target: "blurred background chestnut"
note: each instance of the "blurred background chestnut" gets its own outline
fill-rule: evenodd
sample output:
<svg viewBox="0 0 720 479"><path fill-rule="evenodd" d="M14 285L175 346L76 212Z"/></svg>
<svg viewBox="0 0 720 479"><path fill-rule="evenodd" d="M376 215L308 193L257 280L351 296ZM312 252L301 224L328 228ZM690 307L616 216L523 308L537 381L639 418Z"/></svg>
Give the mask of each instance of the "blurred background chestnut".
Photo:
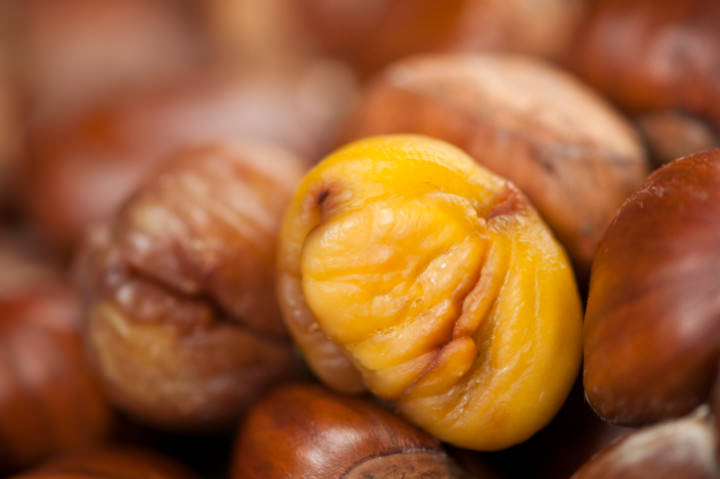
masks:
<svg viewBox="0 0 720 479"><path fill-rule="evenodd" d="M234 460L233 477L237 479L252 479L297 478L358 479L370 477L395 478L411 477L446 478L461 478L461 473L436 440L366 399L342 396L318 386L297 384L280 387L263 399L250 411L239 432Z"/></svg>
<svg viewBox="0 0 720 479"><path fill-rule="evenodd" d="M570 55L570 65L586 81L597 88L629 113L638 117L655 158L663 164L678 157L720 146L720 22L720 3L714 0L598 0L593 3L587 18L579 30Z"/></svg>
<svg viewBox="0 0 720 479"><path fill-rule="evenodd" d="M89 445L103 437L108 431L111 417L109 409L90 373L82 343L80 327L80 303L71 286L59 279L37 279L35 283L0 296L0 400L0 472L26 466L51 455Z"/></svg>

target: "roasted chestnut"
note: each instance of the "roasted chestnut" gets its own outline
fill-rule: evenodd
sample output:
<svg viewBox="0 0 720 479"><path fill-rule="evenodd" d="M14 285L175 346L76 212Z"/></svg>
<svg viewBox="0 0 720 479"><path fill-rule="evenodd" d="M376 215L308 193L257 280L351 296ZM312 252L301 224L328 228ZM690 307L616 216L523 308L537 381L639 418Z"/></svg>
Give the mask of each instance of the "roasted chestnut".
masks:
<svg viewBox="0 0 720 479"><path fill-rule="evenodd" d="M613 100L622 108L643 118L640 123L658 160L663 163L685 155L720 145L720 91L717 87L720 76L720 3L714 0L600 0L593 3L584 25L580 26L569 60L570 65L583 78Z"/></svg>
<svg viewBox="0 0 720 479"><path fill-rule="evenodd" d="M402 479L406 477L439 478L459 478L461 473L434 439L366 399L346 397L329 392L318 386L304 385L288 385L280 388L258 403L247 416L238 436L232 476L238 479L308 478L349 479L375 477Z"/></svg>
<svg viewBox="0 0 720 479"><path fill-rule="evenodd" d="M643 149L633 129L600 98L570 76L538 60L508 55L436 55L413 58L392 65L370 83L359 102L359 108L349 126L347 135L353 139L375 134L398 133L420 133L448 141L465 150L480 164L514 182L529 198L566 248L580 275L585 279L600 237L617 208L641 183L647 172Z"/></svg>
<svg viewBox="0 0 720 479"><path fill-rule="evenodd" d="M352 96L354 82L345 70L335 64L316 63L301 69L261 71L246 73L219 71L198 74L161 87L152 87L118 97L74 118L58 123L55 127L37 130L30 141L30 156L24 191L25 202L36 223L60 246L72 246L81 238L88 225L108 218L148 172L170 154L181 148L207 142L248 138L262 139L278 143L292 149L312 163L326 150L333 134L335 121L345 111Z"/></svg>
<svg viewBox="0 0 720 479"><path fill-rule="evenodd" d="M588 400L599 415L612 422L629 425L639 425L679 416L689 412L707 399L714 380L720 351L720 345L715 339L720 332L720 172L720 149L680 159L656 171L622 206L608 228L600 245L593 264L584 328L584 384Z"/></svg>
<svg viewBox="0 0 720 479"><path fill-rule="evenodd" d="M468 155L446 143L425 137L403 135L370 138L353 143L328 156L303 179L285 216L279 242L278 265L279 297L286 323L314 372L331 388L345 392L369 391L392 403L405 417L443 441L469 448L495 450L523 441L551 420L570 390L578 370L581 351L581 310L576 284L566 255L524 195L512 184L477 165Z"/></svg>
<svg viewBox="0 0 720 479"><path fill-rule="evenodd" d="M78 260L77 280L88 301L86 332L91 356L110 399L117 406L143 420L171 429L195 430L229 426L240 413L274 383L297 374L300 368L280 318L275 296L273 270L276 236L282 214L303 171L303 161L285 150L269 144L246 142L233 144L221 144L189 150L172 158L132 195L109 226L93 233Z"/></svg>
<svg viewBox="0 0 720 479"><path fill-rule="evenodd" d="M0 392L0 473L32 464L48 456L90 444L104 436L110 425L110 412L91 374L85 357L80 330L80 304L72 288L59 280L45 279L32 286L27 285L21 290L14 290L12 294L5 292L0 299Z"/></svg>
<svg viewBox="0 0 720 479"><path fill-rule="evenodd" d="M196 476L179 464L174 461L152 452L127 447L105 446L55 459L46 464L31 471L16 476L12 479L128 479L132 478L165 479L192 479Z"/></svg>

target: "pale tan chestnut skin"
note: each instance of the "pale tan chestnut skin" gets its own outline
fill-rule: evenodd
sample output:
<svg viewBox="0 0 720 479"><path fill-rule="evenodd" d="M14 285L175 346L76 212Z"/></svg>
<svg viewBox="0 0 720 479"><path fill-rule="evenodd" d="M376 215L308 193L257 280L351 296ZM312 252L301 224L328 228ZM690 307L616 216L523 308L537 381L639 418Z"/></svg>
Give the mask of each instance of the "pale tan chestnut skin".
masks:
<svg viewBox="0 0 720 479"><path fill-rule="evenodd" d="M648 170L642 146L632 127L602 99L571 76L541 61L519 56L479 54L475 55L429 55L403 60L392 65L372 80L363 93L357 110L347 128L347 137L354 139L375 134L402 133L419 133L451 142L471 155L479 164L512 181L528 196L570 255L580 276L587 277L594 252L605 228L622 201L640 185Z"/></svg>
<svg viewBox="0 0 720 479"><path fill-rule="evenodd" d="M68 283L48 275L29 284L3 289L0 295L0 400L0 473L31 465L52 455L87 446L103 438L108 432L111 422L109 407L92 375L84 350L81 331L81 307L79 299Z"/></svg>
<svg viewBox="0 0 720 479"><path fill-rule="evenodd" d="M549 422L567 396L578 371L581 352L581 310L575 280L566 255L528 201L514 185L477 165L470 157L450 144L418 135L393 135L365 139L348 145L328 156L304 177L285 216L279 242L278 265L278 291L285 322L312 369L330 387L341 392L369 391L392 404L403 416L441 440L466 448L496 450L521 442Z"/></svg>
<svg viewBox="0 0 720 479"><path fill-rule="evenodd" d="M708 421L708 411L706 407L692 416L661 423L637 430L599 452L578 470L570 479L673 479L677 478L698 479L714 479L720 475L720 469L715 455L716 439L714 431Z"/></svg>
<svg viewBox="0 0 720 479"><path fill-rule="evenodd" d="M679 159L654 172L637 192L624 203L608 228L594 260L584 326L584 385L588 400L599 415L612 422L628 425L639 425L686 414L707 399L715 377L720 347L715 339L720 329L720 222L720 149Z"/></svg>
<svg viewBox="0 0 720 479"><path fill-rule="evenodd" d="M39 467L13 477L13 479L122 479L137 478L160 479L196 479L195 475L181 465L170 459L156 453L141 449L119 446L103 446L59 457Z"/></svg>
<svg viewBox="0 0 720 479"><path fill-rule="evenodd" d="M89 225L108 219L145 176L169 155L180 149L209 142L251 138L276 143L294 151L311 164L327 151L333 139L335 122L343 116L354 96L354 83L351 75L341 66L321 61L300 67L274 68L250 72L222 69L199 72L156 86L143 87L100 103L87 110L34 130L30 135L28 157L22 196L29 215L54 244L67 249L75 247Z"/></svg>
<svg viewBox="0 0 720 479"><path fill-rule="evenodd" d="M437 478L460 478L460 472L435 439L381 408L367 399L342 396L315 385L295 384L278 388L255 405L245 419L239 433L235 448L233 477L237 479L255 479L296 478L359 479L369 477L380 477L389 479L410 477Z"/></svg>
<svg viewBox="0 0 720 479"><path fill-rule="evenodd" d="M218 144L182 152L170 159L130 197L108 228L92 233L78 261L77 280L87 299L86 341L105 390L114 404L140 419L170 429L197 430L227 426L271 385L298 373L300 367L282 323L275 296L273 270L276 236L281 216L302 173L304 164L297 156L273 145L247 141L242 143Z"/></svg>
<svg viewBox="0 0 720 479"><path fill-rule="evenodd" d="M720 79L720 4L713 0L688 0L680 2L669 0L599 0L592 5L585 21L578 29L568 60L570 67L589 83L637 118L656 160L665 163L682 156L720 146L720 91L717 86Z"/></svg>

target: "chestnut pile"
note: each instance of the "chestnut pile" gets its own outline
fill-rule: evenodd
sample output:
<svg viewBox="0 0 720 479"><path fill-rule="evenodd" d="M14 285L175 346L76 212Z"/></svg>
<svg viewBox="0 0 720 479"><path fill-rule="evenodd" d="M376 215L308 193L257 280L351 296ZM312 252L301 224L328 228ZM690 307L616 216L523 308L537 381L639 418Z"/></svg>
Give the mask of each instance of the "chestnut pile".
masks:
<svg viewBox="0 0 720 479"><path fill-rule="evenodd" d="M720 5L716 0L265 0L11 0L0 3L0 476L18 479L221 479L338 479L679 478L720 479Z"/></svg>

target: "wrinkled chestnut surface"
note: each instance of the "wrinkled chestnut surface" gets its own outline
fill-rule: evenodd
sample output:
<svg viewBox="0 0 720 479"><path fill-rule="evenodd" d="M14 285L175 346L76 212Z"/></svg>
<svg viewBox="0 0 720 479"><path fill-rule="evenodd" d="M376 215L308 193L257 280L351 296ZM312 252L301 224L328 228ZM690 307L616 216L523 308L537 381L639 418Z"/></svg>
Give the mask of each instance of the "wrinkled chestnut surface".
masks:
<svg viewBox="0 0 720 479"><path fill-rule="evenodd" d="M171 460L160 455L139 449L114 446L104 446L58 458L33 470L13 477L16 479L132 479L136 478L159 479L193 479L195 476L183 467Z"/></svg>
<svg viewBox="0 0 720 479"><path fill-rule="evenodd" d="M92 233L78 263L78 280L88 299L87 342L109 397L120 407L142 419L170 428L196 429L228 425L271 384L298 373L298 365L285 332L275 299L273 272L275 240L282 213L302 173L303 163L297 156L275 146L248 142L213 146L186 151L173 158L151 177L126 203L110 227Z"/></svg>
<svg viewBox="0 0 720 479"><path fill-rule="evenodd" d="M316 161L325 151L333 135L335 121L344 111L353 94L353 82L345 70L333 64L319 62L300 69L245 72L216 71L196 74L169 84L149 88L119 96L80 114L35 131L30 140L30 163L26 173L25 202L35 220L52 239L65 247L79 240L89 224L108 218L145 175L168 155L184 147L216 141L252 138L278 143L295 151L309 162Z"/></svg>
<svg viewBox="0 0 720 479"><path fill-rule="evenodd" d="M586 0L438 0L417 0L410 2L387 0L368 1L364 0L299 0L297 7L297 15L306 28L309 37L321 50L348 61L363 73L372 72L395 60L416 53L441 50L490 50L518 52L554 58L565 50L585 10Z"/></svg>
<svg viewBox="0 0 720 479"><path fill-rule="evenodd" d="M612 422L631 425L653 422L687 413L706 399L714 379L720 346L715 339L720 329L720 149L679 159L653 173L641 188L627 200L611 223L594 260L584 327L584 382L587 398L598 414Z"/></svg>
<svg viewBox="0 0 720 479"><path fill-rule="evenodd" d="M514 182L531 200L571 256L581 276L587 275L596 247L607 224L622 201L639 186L646 174L647 168L642 148L632 128L600 98L571 77L548 65L528 58L503 55L436 55L404 60L393 65L372 81L364 93L347 133L352 139L377 134L409 132L423 134L449 141L467 152L480 164Z"/></svg>
<svg viewBox="0 0 720 479"><path fill-rule="evenodd" d="M578 35L568 61L577 73L624 109L637 114L682 114L686 112L705 120L715 146L720 145L720 90L718 86L720 79L720 3L713 0L689 0L680 2L672 0L601 0L594 3L583 26L578 29ZM676 124L672 140L675 157L663 156L662 143L649 131L648 140L662 162L700 151L695 141L697 127L692 124Z"/></svg>
<svg viewBox="0 0 720 479"><path fill-rule="evenodd" d="M233 477L240 479L306 478L310 477L359 479L368 477L397 478L409 477L446 478L460 477L459 472L434 439L367 400L337 395L317 386L303 385L289 385L278 389L262 400L252 409L241 428L236 446Z"/></svg>
<svg viewBox="0 0 720 479"><path fill-rule="evenodd" d="M71 288L58 280L46 279L10 293L3 292L0 302L0 406L0 472L29 465L48 456L90 444L103 436L109 427L110 412L97 386L91 376L82 345L80 326L80 304Z"/></svg>
<svg viewBox="0 0 720 479"><path fill-rule="evenodd" d="M565 254L525 197L513 185L475 164L470 157L448 144L420 136L395 136L368 138L334 152L305 176L285 217L279 245L279 297L286 323L316 375L337 391L356 392L366 388L396 406L403 415L444 441L469 448L498 449L524 440L550 420L569 392L579 365L581 336L580 307L574 278Z"/></svg>
<svg viewBox="0 0 720 479"><path fill-rule="evenodd" d="M572 476L572 479L651 479L714 479L720 474L720 470L714 454L716 439L704 413L696 416L662 423L636 431L598 453Z"/></svg>

